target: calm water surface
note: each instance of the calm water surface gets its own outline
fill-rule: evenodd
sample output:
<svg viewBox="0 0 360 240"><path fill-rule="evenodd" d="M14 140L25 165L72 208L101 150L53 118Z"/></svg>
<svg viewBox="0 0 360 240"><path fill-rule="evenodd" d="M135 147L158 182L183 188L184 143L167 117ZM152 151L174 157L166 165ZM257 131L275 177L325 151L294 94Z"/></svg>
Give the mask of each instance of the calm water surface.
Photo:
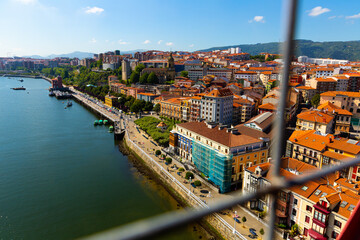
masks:
<svg viewBox="0 0 360 240"><path fill-rule="evenodd" d="M93 127L93 121L98 118L76 102L66 110L63 101L48 96L49 83L41 79L24 79L23 83L16 81L20 78L9 78L0 77L0 239L71 239L100 231L177 208L177 203L163 188L144 177L132 166L127 157L120 153L112 135L103 127ZM192 232L193 226L161 239L199 239L199 233ZM14 91L9 88L25 86L27 91Z"/></svg>

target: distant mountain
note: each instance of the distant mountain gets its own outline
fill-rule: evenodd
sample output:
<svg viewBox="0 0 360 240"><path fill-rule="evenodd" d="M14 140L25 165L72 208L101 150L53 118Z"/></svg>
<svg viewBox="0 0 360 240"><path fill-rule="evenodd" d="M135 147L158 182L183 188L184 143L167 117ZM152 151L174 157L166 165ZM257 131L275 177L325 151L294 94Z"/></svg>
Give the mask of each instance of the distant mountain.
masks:
<svg viewBox="0 0 360 240"><path fill-rule="evenodd" d="M352 61L360 60L360 41L344 41L322 42L316 42L309 40L296 40L296 56L303 56L325 58L344 59ZM279 54L280 52L280 42L271 42L269 43L246 44L229 46L215 47L207 49L199 50L204 52L206 51L221 50L230 48L235 47L240 47L244 53L245 52L249 53L252 55L256 55L262 52L266 52L270 53Z"/></svg>
<svg viewBox="0 0 360 240"><path fill-rule="evenodd" d="M24 58L43 59L51 59L59 57L76 58L82 59L85 58L93 58L94 54L95 53L85 52L76 51L71 53L65 54L52 54L48 56L33 55L29 56L23 56ZM121 54L133 54L136 52L144 52L149 50L141 49L134 49L136 50L122 51L121 50Z"/></svg>

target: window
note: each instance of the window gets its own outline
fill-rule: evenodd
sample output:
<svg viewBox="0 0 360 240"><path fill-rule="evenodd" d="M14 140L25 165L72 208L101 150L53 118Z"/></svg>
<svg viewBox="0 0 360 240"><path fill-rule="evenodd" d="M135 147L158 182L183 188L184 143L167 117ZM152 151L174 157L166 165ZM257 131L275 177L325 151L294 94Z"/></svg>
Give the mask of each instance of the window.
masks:
<svg viewBox="0 0 360 240"><path fill-rule="evenodd" d="M311 212L312 212L312 206L311 208L308 204L306 207L306 211Z"/></svg>
<svg viewBox="0 0 360 240"><path fill-rule="evenodd" d="M340 228L341 228L341 224L342 225L340 221L334 220L334 225Z"/></svg>
<svg viewBox="0 0 360 240"><path fill-rule="evenodd" d="M314 214L314 219L315 219L321 222L325 223L326 217L326 215L317 211L315 211Z"/></svg>
<svg viewBox="0 0 360 240"><path fill-rule="evenodd" d="M310 217L306 216L305 218L305 222L308 223L310 222Z"/></svg>
<svg viewBox="0 0 360 240"><path fill-rule="evenodd" d="M308 234L308 229L306 228L304 228L304 232L303 235L307 236Z"/></svg>
<svg viewBox="0 0 360 240"><path fill-rule="evenodd" d="M336 239L339 234L334 231L332 233L332 238Z"/></svg>
<svg viewBox="0 0 360 240"><path fill-rule="evenodd" d="M294 205L297 205L298 201L295 197L294 200Z"/></svg>
<svg viewBox="0 0 360 240"><path fill-rule="evenodd" d="M295 210L297 209L293 209L292 214L292 215L296 216L297 211Z"/></svg>

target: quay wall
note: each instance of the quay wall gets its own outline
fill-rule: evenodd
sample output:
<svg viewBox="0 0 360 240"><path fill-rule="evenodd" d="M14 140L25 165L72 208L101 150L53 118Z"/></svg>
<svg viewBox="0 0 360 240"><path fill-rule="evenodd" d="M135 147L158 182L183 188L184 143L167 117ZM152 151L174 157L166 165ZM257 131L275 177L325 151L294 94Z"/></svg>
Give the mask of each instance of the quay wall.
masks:
<svg viewBox="0 0 360 240"><path fill-rule="evenodd" d="M164 182L172 188L175 192L179 194L186 203L194 208L209 208L203 201L194 194L175 178L164 168L161 165L130 139L128 132L127 130L125 136L126 145L148 165L160 178ZM214 213L203 218L208 223L220 233L225 239L234 240L245 240L246 238L237 231L236 231L234 235L234 229L231 225L221 218L220 214Z"/></svg>

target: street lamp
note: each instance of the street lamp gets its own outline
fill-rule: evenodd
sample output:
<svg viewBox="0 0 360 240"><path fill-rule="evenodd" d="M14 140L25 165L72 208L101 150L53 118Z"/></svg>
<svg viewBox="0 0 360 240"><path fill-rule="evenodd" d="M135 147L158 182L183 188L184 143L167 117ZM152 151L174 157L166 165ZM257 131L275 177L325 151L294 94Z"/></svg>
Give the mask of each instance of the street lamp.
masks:
<svg viewBox="0 0 360 240"><path fill-rule="evenodd" d="M235 211L234 214L234 227L233 232L235 237L236 229L236 220L235 219L237 215L237 211Z"/></svg>
<svg viewBox="0 0 360 240"><path fill-rule="evenodd" d="M191 179L193 178L189 177L190 189L189 193L191 193Z"/></svg>

